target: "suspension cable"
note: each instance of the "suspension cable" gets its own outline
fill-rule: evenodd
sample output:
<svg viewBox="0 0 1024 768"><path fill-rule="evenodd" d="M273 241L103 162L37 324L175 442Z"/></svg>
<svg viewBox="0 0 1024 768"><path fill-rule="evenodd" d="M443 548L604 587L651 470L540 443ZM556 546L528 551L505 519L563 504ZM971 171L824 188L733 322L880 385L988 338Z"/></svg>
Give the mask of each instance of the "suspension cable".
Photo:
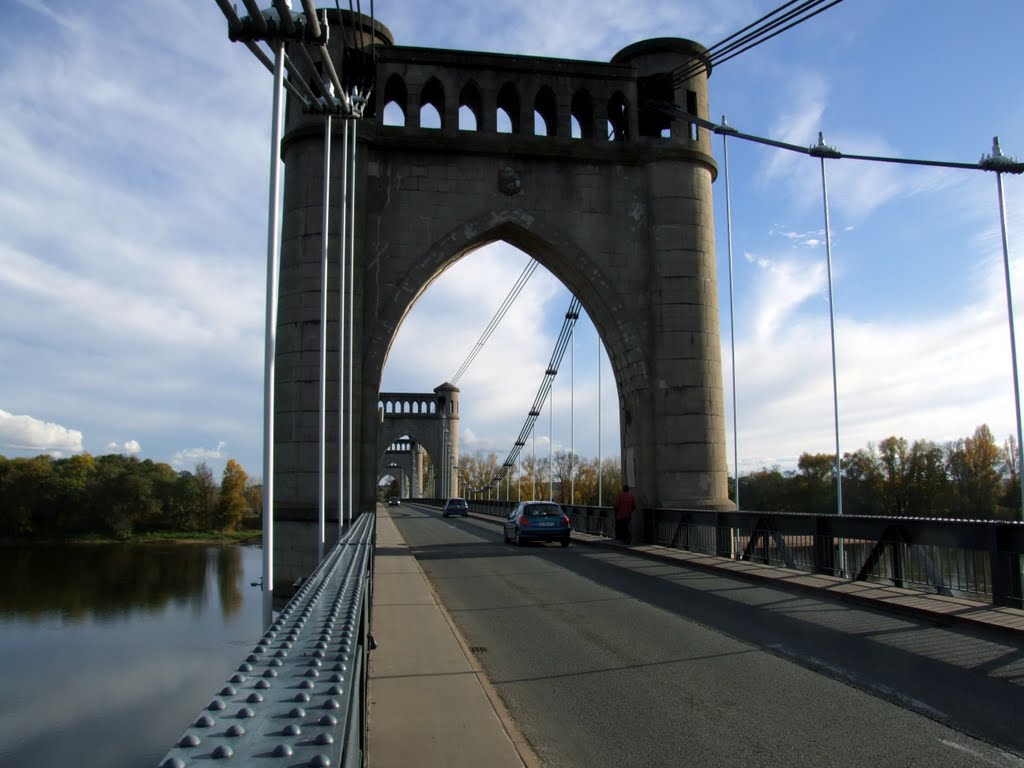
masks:
<svg viewBox="0 0 1024 768"><path fill-rule="evenodd" d="M819 133L819 143L807 147L742 132L725 123L717 124L690 113L670 103L664 102L648 101L645 108L661 112L679 120L692 123L718 134L726 134L733 137L814 157L824 157L828 159L845 159L887 163L973 170L1005 172L1015 174L1024 173L1024 162L1020 162L1001 155L998 161L983 157L981 161L977 163L853 154L843 153L824 143Z"/></svg>
<svg viewBox="0 0 1024 768"><path fill-rule="evenodd" d="M458 381L466 371L479 353L516 299L538 266L537 262L531 259L496 312L465 360L450 381L453 385L457 385Z"/></svg>
<svg viewBox="0 0 1024 768"><path fill-rule="evenodd" d="M530 410L518 437L507 457L487 486L496 486L516 464L521 451L533 429L551 389L560 364L570 341L575 323L578 319L581 302L574 296L565 315L565 319L548 366Z"/></svg>
<svg viewBox="0 0 1024 768"><path fill-rule="evenodd" d="M680 65L668 73L674 87L679 85L702 71L709 71L712 67L725 62L808 20L843 1L837 0L803 0L802 4L791 10L785 10L801 0L789 0L780 7L737 32L708 48L699 60Z"/></svg>

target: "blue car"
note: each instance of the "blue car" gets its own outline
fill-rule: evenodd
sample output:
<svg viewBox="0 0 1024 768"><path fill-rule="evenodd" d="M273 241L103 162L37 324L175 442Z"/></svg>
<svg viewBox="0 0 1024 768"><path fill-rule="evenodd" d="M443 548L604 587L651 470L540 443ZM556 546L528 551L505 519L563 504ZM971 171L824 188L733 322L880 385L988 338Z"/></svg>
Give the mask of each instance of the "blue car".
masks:
<svg viewBox="0 0 1024 768"><path fill-rule="evenodd" d="M560 542L561 546L566 547L570 544L571 527L569 518L557 503L545 501L525 501L518 504L504 521L504 539L505 543L514 542L517 546L532 541Z"/></svg>

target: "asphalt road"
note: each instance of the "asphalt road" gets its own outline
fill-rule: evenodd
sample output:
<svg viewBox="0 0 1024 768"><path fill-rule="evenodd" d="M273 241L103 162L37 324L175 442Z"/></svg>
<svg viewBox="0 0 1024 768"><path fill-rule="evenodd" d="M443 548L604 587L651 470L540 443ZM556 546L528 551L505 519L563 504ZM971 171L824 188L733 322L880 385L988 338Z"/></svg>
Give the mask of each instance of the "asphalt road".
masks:
<svg viewBox="0 0 1024 768"><path fill-rule="evenodd" d="M521 548L503 544L500 525L471 518L442 519L439 510L407 504L388 511L521 732L547 767L704 766L929 768L971 766L1024 767L1024 647L1005 637L942 627L903 616L889 615L831 600L652 561L628 553L589 546L532 545Z"/></svg>

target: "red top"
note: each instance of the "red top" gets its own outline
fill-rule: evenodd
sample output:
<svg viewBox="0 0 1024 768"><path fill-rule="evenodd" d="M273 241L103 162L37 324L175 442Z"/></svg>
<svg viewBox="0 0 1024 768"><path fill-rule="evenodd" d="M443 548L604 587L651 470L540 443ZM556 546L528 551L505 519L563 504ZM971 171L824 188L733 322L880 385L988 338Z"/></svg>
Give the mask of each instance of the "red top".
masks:
<svg viewBox="0 0 1024 768"><path fill-rule="evenodd" d="M616 514L616 519L629 519L632 513L637 506L635 497L631 491L621 491L613 504Z"/></svg>

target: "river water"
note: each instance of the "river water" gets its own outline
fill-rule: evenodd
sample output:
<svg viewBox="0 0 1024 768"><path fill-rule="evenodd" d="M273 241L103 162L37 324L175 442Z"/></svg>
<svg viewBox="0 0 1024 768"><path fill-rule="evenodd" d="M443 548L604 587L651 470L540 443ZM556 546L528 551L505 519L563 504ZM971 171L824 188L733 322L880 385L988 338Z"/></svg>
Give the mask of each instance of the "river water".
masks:
<svg viewBox="0 0 1024 768"><path fill-rule="evenodd" d="M122 768L157 765L192 720L220 688L262 634L261 590L249 584L261 578L261 549L257 546L176 543L31 546L0 548L0 768L58 768Z"/></svg>

